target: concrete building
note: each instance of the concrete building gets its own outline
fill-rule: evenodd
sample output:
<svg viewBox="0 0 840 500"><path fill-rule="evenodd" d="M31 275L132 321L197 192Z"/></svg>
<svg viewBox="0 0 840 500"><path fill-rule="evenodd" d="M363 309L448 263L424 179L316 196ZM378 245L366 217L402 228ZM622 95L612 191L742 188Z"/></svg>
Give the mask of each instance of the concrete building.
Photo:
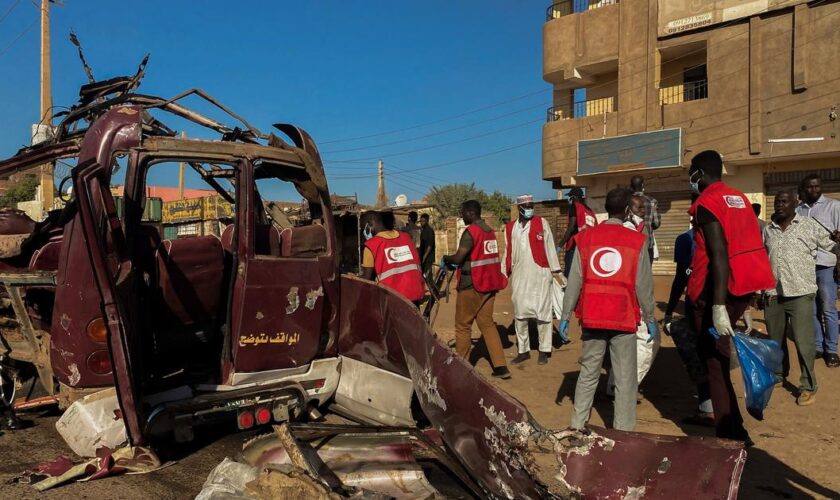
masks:
<svg viewBox="0 0 840 500"><path fill-rule="evenodd" d="M673 241L688 225L689 190L686 170L694 153L713 148L724 154L726 182L745 192L753 202L762 203L764 218L772 213L772 197L780 187L794 187L802 176L813 171L823 175L825 193L840 199L840 142L837 119L840 102L840 66L837 62L840 45L840 2L793 0L568 0L548 6L544 29L543 79L554 87L553 100L543 131L543 177L558 189L575 185L585 186L593 209L603 214L604 195L613 187L629 184L630 177L638 172L646 177L647 191L659 200L664 223L656 234L661 256L654 269L659 273L673 272Z"/></svg>

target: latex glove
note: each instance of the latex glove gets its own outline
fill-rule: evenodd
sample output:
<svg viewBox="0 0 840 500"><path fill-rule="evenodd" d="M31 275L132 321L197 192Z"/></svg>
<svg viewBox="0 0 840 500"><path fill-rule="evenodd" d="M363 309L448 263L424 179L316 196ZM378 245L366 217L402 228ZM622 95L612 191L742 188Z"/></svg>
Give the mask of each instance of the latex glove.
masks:
<svg viewBox="0 0 840 500"><path fill-rule="evenodd" d="M451 270L456 269L457 266L451 263L446 263L445 259L442 258L439 265L441 269L449 269Z"/></svg>
<svg viewBox="0 0 840 500"><path fill-rule="evenodd" d="M553 273L553 275L560 285L565 288L567 284L567 281L565 277L561 272L556 272L558 273Z"/></svg>
<svg viewBox="0 0 840 500"><path fill-rule="evenodd" d="M650 343L658 339L659 335L658 329L655 321L652 320L647 323L648 336L649 335L647 342Z"/></svg>
<svg viewBox="0 0 840 500"><path fill-rule="evenodd" d="M731 325L728 312L727 311L725 305L712 305L712 319L715 330L721 336L734 336L734 330Z"/></svg>
<svg viewBox="0 0 840 500"><path fill-rule="evenodd" d="M567 333L569 325L569 321L567 320L562 320L559 325L558 330L559 335L565 340L568 341L568 338Z"/></svg>

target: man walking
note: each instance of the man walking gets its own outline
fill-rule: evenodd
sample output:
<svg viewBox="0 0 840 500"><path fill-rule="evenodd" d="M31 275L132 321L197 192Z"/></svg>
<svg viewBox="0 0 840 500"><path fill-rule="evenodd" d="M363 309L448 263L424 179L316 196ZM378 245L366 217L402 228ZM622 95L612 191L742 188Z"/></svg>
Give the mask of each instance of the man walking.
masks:
<svg viewBox="0 0 840 500"><path fill-rule="evenodd" d="M559 326L560 334L565 336L568 330L570 313L574 308L583 328L582 341L581 369L576 385L571 428L582 429L588 421L606 350L609 346L612 369L615 373L615 410L613 428L630 432L635 428L637 381L636 346L635 334L639 320L645 320L651 341L659 335L653 316L654 304L650 262L645 247L645 236L623 226L632 193L627 188L615 188L607 194L605 207L610 217L606 222L577 236L577 251L574 255L563 304L563 317Z"/></svg>
<svg viewBox="0 0 840 500"><path fill-rule="evenodd" d="M419 222L420 228L420 240L419 253L423 275L428 278L435 260L435 254L436 246L435 233L430 224L430 218L429 214L425 213L420 216Z"/></svg>
<svg viewBox="0 0 840 500"><path fill-rule="evenodd" d="M407 233L394 230L395 219L392 212L367 212L363 217L365 224L363 232L365 243L362 265L362 277L369 280L374 280L394 290L418 306L425 294L425 285L421 273L419 258L410 237Z"/></svg>
<svg viewBox="0 0 840 500"><path fill-rule="evenodd" d="M721 155L715 151L707 150L696 155L692 160L689 172L690 189L700 195L688 212L696 220L695 239L696 246L687 288L687 295L693 307L692 313L698 335L698 353L707 366L717 436L742 441L748 446L753 445L743 423L730 377L730 337L735 334L732 325L743 313L755 292L775 287L775 281L751 205L743 193L728 186L721 181L723 165ZM717 330L718 339L709 334L710 329Z"/></svg>
<svg viewBox="0 0 840 500"><path fill-rule="evenodd" d="M539 337L539 364L547 364L552 348L552 284L553 276L559 276L561 271L551 231L543 218L534 215L533 195L521 195L516 200L519 212L518 219L507 223L505 229L505 269L511 285L514 320L517 340L518 354L510 363L518 364L530 359L529 319L536 320Z"/></svg>
<svg viewBox="0 0 840 500"><path fill-rule="evenodd" d="M493 312L496 293L506 287L506 279L502 273L497 240L494 232L481 218L481 206L477 200L468 200L461 205L461 216L467 226L463 233L456 253L442 258L441 266L460 266L457 288L456 317L455 333L457 354L463 358L467 358L471 347L471 330L473 322L477 322L487 348L493 368L492 376L507 379L512 377L507 367L502 345L493 316Z"/></svg>
<svg viewBox="0 0 840 500"><path fill-rule="evenodd" d="M660 227L661 221L661 217L658 211L658 203L656 199L645 194L645 185L643 176L639 175L635 175L631 179L630 187L635 195L641 197L644 202L644 233L648 238L648 250L651 263L659 255L655 255L655 248L656 244L654 235L654 231Z"/></svg>
<svg viewBox="0 0 840 500"><path fill-rule="evenodd" d="M813 315L814 299L817 290L815 264L818 250L833 251L835 246L828 233L813 219L796 214L796 198L794 192L783 190L776 194L774 202L775 217L764 230L764 238L777 284L774 290L769 290L765 308L765 317L770 337L779 342L784 353L784 367L780 367L775 376L780 383L786 376L789 369L788 346L785 337L786 326L789 320L794 343L797 351L800 368L799 394L797 398L797 405L804 406L814 404L817 386L814 365L816 348Z"/></svg>
<svg viewBox="0 0 840 500"><path fill-rule="evenodd" d="M564 263L564 275L568 276L575 250L575 245L574 236L587 228L595 227L597 224L597 219L595 214L588 206L582 189L578 187L574 187L569 190L568 197L570 204L568 215L568 223L566 231L560 241L558 246L563 246L565 250Z"/></svg>
<svg viewBox="0 0 840 500"><path fill-rule="evenodd" d="M838 264L837 256L833 253L818 248L816 259L816 282L818 287L815 304L814 323L816 334L816 357L823 357L827 366L833 368L840 367L840 357L838 357L838 314L836 306L837 295L836 268ZM814 173L803 178L800 184L800 194L801 202L796 210L799 215L813 218L825 228L826 232L831 234L840 229L840 202L822 195L821 178Z"/></svg>

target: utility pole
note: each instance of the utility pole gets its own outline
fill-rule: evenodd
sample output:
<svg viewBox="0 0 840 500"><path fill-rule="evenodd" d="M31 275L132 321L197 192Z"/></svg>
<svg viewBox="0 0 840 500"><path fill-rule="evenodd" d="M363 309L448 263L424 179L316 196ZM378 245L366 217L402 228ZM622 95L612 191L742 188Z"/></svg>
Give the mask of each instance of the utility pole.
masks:
<svg viewBox="0 0 840 500"><path fill-rule="evenodd" d="M180 161L179 166L179 185L178 183L179 191L179 199L182 200L184 199L184 192L185 170L185 163ZM186 134L185 131L182 131L181 138L186 138Z"/></svg>
<svg viewBox="0 0 840 500"><path fill-rule="evenodd" d="M384 176L384 168L383 161L379 159L378 164L378 190L376 204L376 208L384 208L388 207L388 198L385 191Z"/></svg>
<svg viewBox="0 0 840 500"><path fill-rule="evenodd" d="M39 132L45 132L47 139L52 136L52 117L51 73L50 54L50 0L41 0L40 37L41 45L40 52L41 74L40 101L40 120L37 126ZM40 167L40 175L41 197L44 211L47 212L53 209L54 197L54 166L51 162Z"/></svg>

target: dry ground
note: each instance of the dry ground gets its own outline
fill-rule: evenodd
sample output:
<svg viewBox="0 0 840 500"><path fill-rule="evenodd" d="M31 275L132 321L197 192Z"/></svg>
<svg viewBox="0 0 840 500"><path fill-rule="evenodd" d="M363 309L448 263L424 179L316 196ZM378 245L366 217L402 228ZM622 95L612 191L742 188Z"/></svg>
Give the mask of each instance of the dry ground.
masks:
<svg viewBox="0 0 840 500"><path fill-rule="evenodd" d="M840 457L838 431L840 422L840 369L828 370L820 360L817 364L819 391L816 405L809 407L797 407L793 393L798 377L798 367L794 358L789 384L776 391L761 423L745 415L747 427L757 445L750 450L739 497L748 499L801 498L840 498ZM221 431L204 431L197 442L179 450L174 465L149 475L117 477L85 484L72 484L38 496L30 486L4 484L7 479L34 464L69 451L54 429L55 416L39 418L34 428L0 436L0 498L191 498L198 492L207 474L225 456L234 456L251 433L227 434ZM569 424L580 345L579 330L573 325L571 334L572 344L554 352L549 365L537 365L536 358L512 369L514 378L497 384L526 404L536 419L546 427L563 428ZM691 414L696 406L691 385L672 342L666 337L655 363L642 388L645 398L638 408L637 431L676 435L710 435L710 429L680 425L680 419ZM515 355L509 294L503 293L497 302L495 316L510 358ZM454 298L442 306L435 328L445 340L453 335ZM592 418L592 424L603 425L611 420L611 401L598 399ZM656 278L656 297L661 301L667 297L670 279ZM485 359L477 359L476 369L483 374L489 374L489 366ZM743 394L739 372L733 371L738 393Z"/></svg>

